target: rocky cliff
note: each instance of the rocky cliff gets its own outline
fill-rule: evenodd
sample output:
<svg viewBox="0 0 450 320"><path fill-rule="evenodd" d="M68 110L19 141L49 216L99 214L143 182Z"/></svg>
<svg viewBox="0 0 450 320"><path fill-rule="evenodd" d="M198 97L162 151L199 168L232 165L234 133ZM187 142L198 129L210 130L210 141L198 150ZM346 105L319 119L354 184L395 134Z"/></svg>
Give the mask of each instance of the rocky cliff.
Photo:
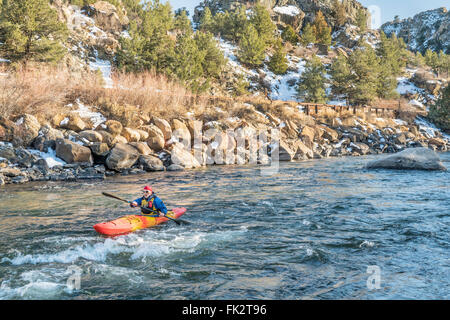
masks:
<svg viewBox="0 0 450 320"><path fill-rule="evenodd" d="M273 10L274 16L279 16L281 21L291 21L295 16L297 25L301 26L307 23L313 23L316 13L320 10L324 15L329 25L334 28L336 25L335 10L333 0L264 0L260 2L267 7ZM194 21L196 17L198 17L203 7L208 6L214 12L220 10L228 10L238 5L242 4L246 5L257 1L235 0L205 0L201 5L197 7L194 16ZM362 9L366 10L367 17L371 14L356 0L341 0L341 2L344 6L346 15L349 23L355 24L358 10Z"/></svg>
<svg viewBox="0 0 450 320"><path fill-rule="evenodd" d="M394 32L398 37L402 37L405 41L410 49L414 51L419 51L423 53L428 49L435 51L443 50L446 54L450 53L450 14L446 8L438 8L438 9L422 12L414 16L414 17L401 20L398 19L394 21L383 24L381 28L387 36L391 36Z"/></svg>

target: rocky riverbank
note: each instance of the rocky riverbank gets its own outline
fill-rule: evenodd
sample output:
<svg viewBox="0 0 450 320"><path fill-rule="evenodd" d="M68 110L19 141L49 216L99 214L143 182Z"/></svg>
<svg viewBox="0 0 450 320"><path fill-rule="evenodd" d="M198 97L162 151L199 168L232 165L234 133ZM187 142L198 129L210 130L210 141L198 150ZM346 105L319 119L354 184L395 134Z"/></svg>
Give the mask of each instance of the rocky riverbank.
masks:
<svg viewBox="0 0 450 320"><path fill-rule="evenodd" d="M273 152L277 151L279 161L290 161L345 156L357 156L369 154L394 153L413 147L427 147L436 151L447 151L450 146L450 140L438 130L430 126L422 119L416 119L409 123L404 120L353 115L340 118L336 117L327 122L310 116L303 116L294 120L282 120L269 112L263 113L248 105L244 116L217 121L201 122L188 117L169 121L156 117L141 117L138 128L125 127L118 121L110 120L93 113L84 118L76 113L55 115L51 122L40 123L33 115L26 114L10 119L0 118L0 185L36 181L73 181L85 179L100 179L117 174L136 174L155 171L190 169L210 165L227 165L252 163L266 165L270 163Z"/></svg>

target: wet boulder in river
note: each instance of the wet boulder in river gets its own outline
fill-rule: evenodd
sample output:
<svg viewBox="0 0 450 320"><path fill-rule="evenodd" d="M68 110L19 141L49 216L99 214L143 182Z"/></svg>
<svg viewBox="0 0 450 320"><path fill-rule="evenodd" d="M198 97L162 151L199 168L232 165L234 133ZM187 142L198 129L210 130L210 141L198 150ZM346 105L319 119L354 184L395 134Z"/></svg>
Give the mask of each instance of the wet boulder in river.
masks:
<svg viewBox="0 0 450 320"><path fill-rule="evenodd" d="M392 169L400 169L423 170L438 170L447 171L446 167L441 162L437 153L430 149L421 147L422 148L410 148L395 154L391 155L369 162L366 166L366 168L371 169L379 168Z"/></svg>

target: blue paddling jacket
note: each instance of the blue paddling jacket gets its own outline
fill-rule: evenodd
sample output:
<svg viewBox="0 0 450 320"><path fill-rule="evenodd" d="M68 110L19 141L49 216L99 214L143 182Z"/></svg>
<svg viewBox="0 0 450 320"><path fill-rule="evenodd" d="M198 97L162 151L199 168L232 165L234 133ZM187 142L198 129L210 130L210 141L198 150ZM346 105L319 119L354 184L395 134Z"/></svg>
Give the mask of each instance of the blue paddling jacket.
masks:
<svg viewBox="0 0 450 320"><path fill-rule="evenodd" d="M162 200L154 194L153 194L147 199L144 198L146 197L137 198L139 199L133 200L141 207L148 208L159 213L160 212L167 214L167 209ZM141 209L142 213L145 213L142 211Z"/></svg>

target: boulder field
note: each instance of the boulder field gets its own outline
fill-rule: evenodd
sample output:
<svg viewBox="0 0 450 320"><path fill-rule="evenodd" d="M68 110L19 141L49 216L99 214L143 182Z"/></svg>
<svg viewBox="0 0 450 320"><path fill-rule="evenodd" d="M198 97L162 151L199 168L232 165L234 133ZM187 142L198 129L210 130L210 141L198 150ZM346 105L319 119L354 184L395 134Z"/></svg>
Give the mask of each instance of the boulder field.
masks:
<svg viewBox="0 0 450 320"><path fill-rule="evenodd" d="M156 117L150 118L135 128L126 127L116 120L106 120L95 128L89 126L89 122L74 116L56 115L51 123L40 124L34 115L25 114L12 120L0 117L0 184L21 183L32 181L70 181L82 179L101 179L114 174L134 174L158 171L176 171L196 168L208 165L255 164L267 165L273 160L292 161L344 156L356 156L388 153L393 155L367 163L367 168L383 168L439 170L445 169L435 151L447 151L450 143L437 129L433 133L427 128L397 120L377 118L375 122L367 122L357 116L328 123L283 121L269 113L263 122L246 119L203 122L186 119L173 119L169 121Z"/></svg>

